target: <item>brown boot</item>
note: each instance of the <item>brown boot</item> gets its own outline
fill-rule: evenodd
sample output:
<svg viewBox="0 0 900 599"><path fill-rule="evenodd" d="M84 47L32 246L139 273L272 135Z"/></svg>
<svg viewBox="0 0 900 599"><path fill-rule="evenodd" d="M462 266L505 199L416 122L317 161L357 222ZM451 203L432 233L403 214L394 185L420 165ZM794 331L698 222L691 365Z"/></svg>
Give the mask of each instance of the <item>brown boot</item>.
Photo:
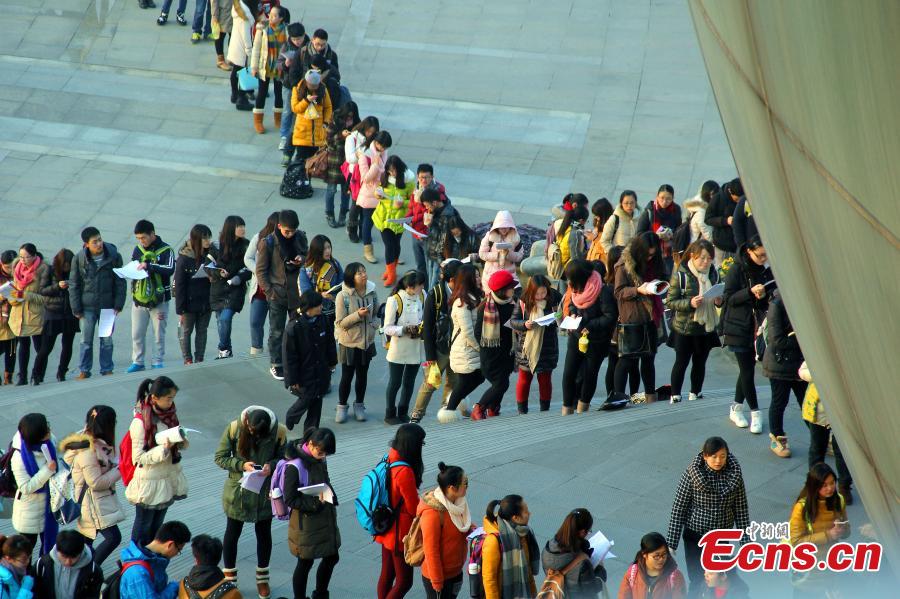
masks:
<svg viewBox="0 0 900 599"><path fill-rule="evenodd" d="M3 381L3 385L8 385L12 384L12 379L13 373L9 372L4 372Z"/></svg>
<svg viewBox="0 0 900 599"><path fill-rule="evenodd" d="M274 126L275 130L279 130L280 131L282 119L282 113L283 109L279 108L275 108L273 116L274 116Z"/></svg>
<svg viewBox="0 0 900 599"><path fill-rule="evenodd" d="M253 108L253 119L254 127L255 131L259 134L265 133L265 129L263 125L263 118L264 114L262 109Z"/></svg>
<svg viewBox="0 0 900 599"><path fill-rule="evenodd" d="M365 244L363 248L364 259L368 262L373 264L378 262L374 254L374 249L372 243L368 244Z"/></svg>
<svg viewBox="0 0 900 599"><path fill-rule="evenodd" d="M229 65L226 61L224 55L218 54L216 60L216 64L218 68L224 71L231 71L231 67Z"/></svg>

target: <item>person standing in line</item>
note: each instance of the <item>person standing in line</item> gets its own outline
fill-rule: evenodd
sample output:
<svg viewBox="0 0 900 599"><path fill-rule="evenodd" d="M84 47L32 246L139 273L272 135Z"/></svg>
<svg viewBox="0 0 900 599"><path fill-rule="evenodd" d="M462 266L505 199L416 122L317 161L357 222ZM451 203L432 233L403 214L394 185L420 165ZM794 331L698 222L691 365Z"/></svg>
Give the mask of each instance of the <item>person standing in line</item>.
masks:
<svg viewBox="0 0 900 599"><path fill-rule="evenodd" d="M684 577L678 568L674 558L674 549L659 532L651 532L642 537L639 549L632 564L625 573L619 587L618 599L683 599L687 596L695 596L693 573L691 575L692 590L687 595Z"/></svg>
<svg viewBox="0 0 900 599"><path fill-rule="evenodd" d="M485 535L482 547L482 581L485 599L513 599L523 597L534 597L537 593L533 577L539 572L540 562L540 550L532 529L528 526L531 515L527 504L521 495L506 495L502 500L493 500L488 504L483 522Z"/></svg>
<svg viewBox="0 0 900 599"><path fill-rule="evenodd" d="M315 589L312 594L312 599L329 599L328 587L335 567L338 563L341 540L336 513L338 500L330 481L326 458L336 452L335 434L329 428L311 428L306 430L302 439L289 443L286 449L286 460L297 467L284 467L284 502L291 510L288 532L288 542L290 551L297 559L292 581L294 597L307 597L306 593L308 577L316 559L321 560L316 573ZM314 497L297 491L301 487L325 483L329 492Z"/></svg>
<svg viewBox="0 0 900 599"><path fill-rule="evenodd" d="M808 386L807 382L801 379L798 372L804 361L802 350L790 320L782 297L776 289L769 304L767 316L766 347L763 357L763 375L770 379L772 398L769 409L770 449L779 457L791 457L791 452L784 426L784 415L792 390L801 409Z"/></svg>
<svg viewBox="0 0 900 599"><path fill-rule="evenodd" d="M720 188L717 182L710 180L703 183L697 195L684 201L684 209L688 214L687 219L690 223L690 229L691 233L690 238L691 242L701 239L713 243L713 228L705 222L705 219L709 204L713 196L718 193Z"/></svg>
<svg viewBox="0 0 900 599"><path fill-rule="evenodd" d="M637 205L637 197L635 192L631 190L624 190L620 196L619 204L613 212L611 217L606 220L600 238L602 247L607 254L616 246L625 247L636 234L635 212Z"/></svg>
<svg viewBox="0 0 900 599"><path fill-rule="evenodd" d="M223 543L218 539L202 533L191 540L191 551L195 564L179 584L178 599L195 599L199 597L216 597L220 599L242 599L242 595L235 584L227 579L219 566L223 553Z"/></svg>
<svg viewBox="0 0 900 599"><path fill-rule="evenodd" d="M548 540L541 553L541 563L546 574L552 571L561 572L584 554L581 563L571 568L564 578L563 592L567 598L578 599L595 599L603 589L606 578L606 571L601 562L595 569L591 564L591 556L594 551L587 540L594 522L593 516L587 509L579 508L572 511L566 516L556 534Z"/></svg>
<svg viewBox="0 0 900 599"><path fill-rule="evenodd" d="M12 384L12 377L15 369L16 355L16 338L9 326L9 319L11 308L11 302L4 296L0 295L0 354L4 355L4 369L2 381L3 386ZM12 250L5 250L0 257L0 285L11 284L13 280L13 263L18 255Z"/></svg>
<svg viewBox="0 0 900 599"><path fill-rule="evenodd" d="M518 281L507 270L498 270L493 273L488 281L488 292L483 303L478 307L474 333L479 338L481 371L491 386L486 390L477 404L472 408L471 420L479 420L499 415L503 396L509 387L511 374L515 368L515 353L513 348L512 329L504 326L512 317L515 302L513 298Z"/></svg>
<svg viewBox="0 0 900 599"><path fill-rule="evenodd" d="M251 238L243 257L244 264L251 274L249 287L250 307L250 333L251 339L250 356L257 356L263 353L264 326L268 311L268 301L264 290L258 283L256 270L259 242L273 233L278 224L279 212L275 211L268 216L265 226Z"/></svg>
<svg viewBox="0 0 900 599"><path fill-rule="evenodd" d="M586 207L578 205L567 211L562 219L555 221L551 227L554 233L547 237L554 237L554 242L558 244L563 269L572 260L585 258L588 250L584 228L589 214ZM550 250L546 248L545 255Z"/></svg>
<svg viewBox="0 0 900 599"><path fill-rule="evenodd" d="M231 102L238 111L250 111L254 108L248 97L248 92L239 89L238 80L238 72L247 66L252 54L252 29L257 18L257 3L252 1L248 3L243 0L232 0L230 14L232 25L230 31L227 60L230 65Z"/></svg>
<svg viewBox="0 0 900 599"><path fill-rule="evenodd" d="M60 357L56 378L60 382L64 381L71 360L74 338L79 329L79 324L72 312L67 290L74 254L69 250L64 248L59 251L53 259L52 268L48 271L49 279L42 283L41 294L44 298L44 325L39 351L36 357L32 373L32 384L37 385L43 382L45 376L50 354L54 348L57 337L62 336Z"/></svg>
<svg viewBox="0 0 900 599"><path fill-rule="evenodd" d="M729 258L733 258L738 248L736 244L732 228L734 208L740 197L744 195L743 187L740 179L736 178L724 184L718 192L712 195L709 200L704 219L705 224L712 228L713 244L716 249L715 266L720 269L723 262Z"/></svg>
<svg viewBox="0 0 900 599"><path fill-rule="evenodd" d="M273 232L259 239L255 271L258 284L264 291L268 303L269 319L269 329L268 348L271 365L270 372L276 380L284 380L282 356L282 341L288 310L297 308L296 301L292 299L298 291L297 277L308 252L308 244L305 232L299 229L299 218L294 210L282 210L278 216L278 223Z"/></svg>
<svg viewBox="0 0 900 599"><path fill-rule="evenodd" d="M291 139L295 121L295 116L291 107L293 94L293 90L304 73L293 73L291 68L294 63L300 60L300 55L303 47L309 40L302 23L297 22L287 25L287 43L284 50L279 56L279 63L281 67L282 90L284 95L284 103L286 110L282 116L278 149L283 154L282 161L282 166L287 166L294 151Z"/></svg>
<svg viewBox="0 0 900 599"><path fill-rule="evenodd" d="M418 424L425 415L430 399L437 388L429 384L427 372L436 365L442 377L446 376L446 382L444 386L442 407L446 406L450 393L457 379L455 372L449 367L450 345L452 330L452 323L450 315L450 298L453 292L453 281L462 263L458 260L447 260L442 267L441 280L426 294L422 328L423 347L425 352L425 360L423 364L426 374L418 392L415 405L409 421Z"/></svg>
<svg viewBox="0 0 900 599"><path fill-rule="evenodd" d="M477 261L479 242L473 230L465 223L460 215L457 214L447 219L448 234L445 237L445 243L443 253L443 259L442 263L451 259L460 261L467 260L470 262Z"/></svg>
<svg viewBox="0 0 900 599"><path fill-rule="evenodd" d="M28 370L32 345L36 352L40 352L44 322L44 310L45 298L40 293L41 288L49 284L49 268L33 243L26 243L19 248L19 257L13 263L13 278L10 299L10 311L8 325L16 337L18 362L17 386L28 385Z"/></svg>
<svg viewBox="0 0 900 599"><path fill-rule="evenodd" d="M332 228L345 227L347 215L350 209L350 196L349 182L342 168L345 161L345 144L353 129L360 121L357 104L351 101L334 111L332 121L329 125L326 142L327 154L327 167L324 177L326 183L325 202L325 215L328 226ZM335 219L334 197L340 188L340 196L339 217Z"/></svg>
<svg viewBox="0 0 900 599"><path fill-rule="evenodd" d="M462 468L438 462L437 487L423 495L415 512L420 521L424 557L421 567L422 580L427 599L456 599L462 587L464 566L467 553L467 535L474 529L466 497L468 489L468 478Z"/></svg>
<svg viewBox="0 0 900 599"><path fill-rule="evenodd" d="M207 262L210 251L212 232L206 225L198 224L191 228L189 238L181 248L177 259L174 278L175 296L175 309L179 319L178 336L185 365L203 362L205 352L209 322L211 317L210 294L212 274L211 264ZM196 332L194 352L191 351L191 335Z"/></svg>
<svg viewBox="0 0 900 599"><path fill-rule="evenodd" d="M173 443L169 438L162 445L156 442L156 433L180 425L174 400L179 388L170 378L163 376L154 379L146 379L139 385L133 418L129 426L132 450L133 477L126 487L126 499L135 506L135 516L131 536L132 542L140 546L152 541L162 525L168 508L176 501L187 498L188 484L181 465L182 456L181 452L189 447L188 439Z"/></svg>
<svg viewBox="0 0 900 599"><path fill-rule="evenodd" d="M212 40L212 9L211 4L215 4L216 0L196 0L194 15L192 21L192 28L191 43L194 44L198 43L202 40Z"/></svg>
<svg viewBox="0 0 900 599"><path fill-rule="evenodd" d="M176 11L176 19L178 24L182 26L187 26L187 21L185 15L187 0L178 0L178 5ZM163 0L162 10L156 22L160 26L166 25L173 0Z"/></svg>
<svg viewBox="0 0 900 599"><path fill-rule="evenodd" d="M273 113L275 129L280 131L282 118L284 95L282 89L280 54L285 50L288 42L288 35L286 23L290 21L290 14L286 8L281 6L272 6L266 18L260 19L255 25L256 31L253 41L250 63L251 74L258 79L258 86L253 114L254 129L259 134L265 133L263 122L264 110L270 82L274 83L274 95L275 105Z"/></svg>
<svg viewBox="0 0 900 599"><path fill-rule="evenodd" d="M408 170L406 165L397 155L388 158L381 179L381 185L376 191L379 202L372 215L373 226L381 232L385 255L385 271L382 278L385 287L392 287L396 282L401 249L401 241L404 230L402 223L393 223L388 220L400 220L404 218L408 210L415 183L412 172Z"/></svg>
<svg viewBox="0 0 900 599"><path fill-rule="evenodd" d="M416 177L416 187L411 197L406 217L412 219L410 225L414 230L423 235L428 235L428 228L423 221L427 211L421 200L421 193L428 188L432 188L446 198L446 193L443 185L435 180L433 166L424 162L418 166ZM412 240L413 253L416 261L416 268L427 275L425 248L426 238L413 235Z"/></svg>
<svg viewBox="0 0 900 599"><path fill-rule="evenodd" d="M754 378L756 362L754 344L757 329L768 310L769 298L773 289L774 279L768 265L767 254L761 240L757 237L741 247L733 264L726 274L724 282L724 309L721 315L725 347L733 352L738 362L739 372L736 385L734 402L730 409L730 421L740 428L749 427L751 433L758 434L762 432L762 417L758 407ZM743 409L745 400L749 404L751 412L751 423L747 422Z"/></svg>
<svg viewBox="0 0 900 599"><path fill-rule="evenodd" d="M735 242L737 247L744 245L747 241L755 236L759 236L759 232L753 215L750 202L747 196L742 196L735 205L732 220L732 229L734 234Z"/></svg>
<svg viewBox="0 0 900 599"><path fill-rule="evenodd" d="M552 385L551 376L557 365L559 354L557 321L544 325L537 324L534 320L556 313L560 306L561 297L547 278L541 275L531 277L519 301L515 303L510 323L513 330L517 332L515 340L515 352L518 375L516 390L516 398L518 414L528 414L528 398L532 380L537 377L539 389L540 411L548 411L552 393Z"/></svg>
<svg viewBox="0 0 900 599"><path fill-rule="evenodd" d="M226 527L223 540L224 562L224 578L237 585L237 546L245 523L253 523L256 541L256 580L258 595L264 598L270 596L269 575L269 566L272 549L272 538L271 529L273 516L269 492L271 477L279 460L284 457L287 434L287 428L279 423L274 412L265 406L253 405L242 410L239 418L230 422L223 432L214 457L216 465L228 472L222 496L223 507L226 517ZM261 472L266 478L259 492L255 493L242 487L241 482L244 473Z"/></svg>
<svg viewBox="0 0 900 599"><path fill-rule="evenodd" d="M368 148L375 135L379 130L379 122L376 116L367 116L351 130L344 143L345 167L342 167L342 172L345 172L352 201L347 222L347 234L351 243L359 243L361 236L361 208L357 203L358 196L361 186L360 174L357 169L358 159L357 150L361 148Z"/></svg>
<svg viewBox="0 0 900 599"><path fill-rule="evenodd" d="M618 345L614 323L612 336L610 340L607 369L605 376L605 385L607 397L611 399L615 389L615 373L619 360ZM604 285L614 290L616 271L615 267L621 258L624 248L620 246L614 246L607 255L606 264L606 272L603 278ZM639 361L633 361L628 371L626 378L628 382L629 392L627 396L621 398L627 399L638 394L640 383ZM618 323L618 310L616 305L615 319Z"/></svg>
<svg viewBox="0 0 900 599"><path fill-rule="evenodd" d="M32 543L23 535L15 535L7 536L0 534L0 599L32 599L35 580L30 574L31 559L33 548Z"/></svg>
<svg viewBox="0 0 900 599"><path fill-rule="evenodd" d="M231 335L234 315L242 310L245 300L247 281L252 277L251 272L245 265L245 256L249 248L249 243L245 236L246 226L244 221L240 216L232 215L226 218L219 236L218 244L212 244L208 255L213 256L216 268L208 271L211 279L210 298L210 308L216 315L218 338L218 351L216 359L231 358L233 354Z"/></svg>
<svg viewBox="0 0 900 599"><path fill-rule="evenodd" d="M333 330L330 320L322 314L322 297L318 292L310 290L301 295L298 308L291 315L291 319L285 330L284 341L285 386L297 399L287 412L286 425L290 431L306 413L303 430L319 426L324 395L328 392L331 376L337 364L337 358Z"/></svg>
<svg viewBox="0 0 900 599"><path fill-rule="evenodd" d="M386 390L385 424L394 425L409 422L408 411L416 376L423 358L422 330L424 313L424 297L422 292L425 282L425 275L412 269L403 275L386 301L383 331L388 345L386 359L388 364L389 378ZM398 390L400 394L399 404L397 399Z"/></svg>
<svg viewBox="0 0 900 599"><path fill-rule="evenodd" d="M450 224L452 217L458 216L456 209L450 204L450 200L436 189L426 188L421 193L419 199L425 210L423 217L423 223L427 228L428 236L425 240L425 255L428 284L431 288L439 282L440 272L440 266L444 259L444 255L448 242L448 236L452 236Z"/></svg>
<svg viewBox="0 0 900 599"><path fill-rule="evenodd" d="M376 354L375 337L378 328L375 318L375 313L378 302L376 291L376 285L367 279L366 269L361 263L353 262L348 265L344 273L343 284L335 299L335 317L336 337L338 344L338 355L342 371L339 386L339 400L336 410L335 422L340 424L346 422L348 415L348 402L353 381L355 376L355 398L353 409L355 419L361 422L366 420L365 395L369 365Z"/></svg>
<svg viewBox="0 0 900 599"><path fill-rule="evenodd" d="M120 544L122 537L118 524L126 519L116 492L116 485L121 479L121 473L117 467L115 426L117 418L114 408L104 405L95 405L88 411L84 430L65 437L59 446L64 455L65 462L70 465L76 498L82 497L80 517L75 525L93 551L93 561L100 566ZM102 542L94 546L98 537L102 537Z"/></svg>
<svg viewBox="0 0 900 599"><path fill-rule="evenodd" d="M674 202L674 188L668 184L662 184L659 189L656 197L644 210L640 216L636 225L636 234L641 234L649 231L657 234L661 240L662 258L665 268L665 280L671 276L673 269L673 254L671 244L674 232L682 224L682 214L681 207Z"/></svg>
<svg viewBox="0 0 900 599"><path fill-rule="evenodd" d="M708 570L704 572L706 586L700 595L700 599L749 599L749 588L745 582L735 575L733 570L726 572L713 572Z"/></svg>
<svg viewBox="0 0 900 599"><path fill-rule="evenodd" d="M708 299L704 295L719 282L718 270L711 266L715 252L711 242L701 239L692 243L685 251L680 261L675 264L676 271L672 276L665 304L674 312L671 332L675 357L671 375L671 404L680 403L682 386L689 362L691 366L689 401L697 400L702 394L706 361L712 349L721 346L716 331L718 320L717 307L722 304L722 298Z"/></svg>
<svg viewBox="0 0 900 599"><path fill-rule="evenodd" d="M324 235L315 235L310 242L309 250L304 267L300 271L298 282L300 294L310 290L316 291L322 295L323 301L323 311L333 328L335 325L335 302L336 292L328 293L333 289L340 287L344 278L344 271L339 261L333 257L333 247L329 238Z"/></svg>
<svg viewBox="0 0 900 599"><path fill-rule="evenodd" d="M232 10L233 0L209 0L211 16L210 21L211 28L218 33L214 40L214 47L216 55L216 65L219 69L227 72L231 72L231 67L225 57L225 47L224 43L226 35L231 35L233 27L232 15Z"/></svg>
<svg viewBox="0 0 900 599"><path fill-rule="evenodd" d="M490 278L494 273L502 270L514 277L518 265L524 257L521 240L510 212L502 209L496 215L490 230L486 233L481 242L479 250L479 258L485 263L481 276L482 288L488 288Z"/></svg>
<svg viewBox="0 0 900 599"><path fill-rule="evenodd" d="M734 529L745 530L750 524L746 490L740 466L735 456L731 453L725 440L719 437L710 437L704 443L702 449L683 473L677 485L666 538L670 554L674 555L683 533L686 567L690 582L689 595L694 598L704 586L704 571L701 564L699 542L705 533L715 529Z"/></svg>
<svg viewBox="0 0 900 599"><path fill-rule="evenodd" d="M372 242L373 215L380 202L380 196L378 192L385 171L387 159L387 150L392 146L392 138L388 132L383 130L378 132L362 146L358 146L356 151L359 189L356 201L358 206L361 210L361 237L363 244L364 259L371 264L377 263Z"/></svg>
<svg viewBox="0 0 900 599"><path fill-rule="evenodd" d="M295 115L295 123L292 138L292 145L295 151L293 159L299 163L305 165L306 160L315 155L318 149L326 145L327 124L332 122L334 101L330 96L319 72L314 70L308 70L304 77L296 87L292 97L292 110Z"/></svg>
<svg viewBox="0 0 900 599"><path fill-rule="evenodd" d="M40 556L48 553L54 545L59 526L50 511L48 480L58 471L58 462L56 450L56 441L51 432L49 422L42 413L29 413L21 418L11 444L12 455L10 465L17 488L12 511L12 526L15 531L26 538L34 549L39 535L41 540Z"/></svg>
<svg viewBox="0 0 900 599"><path fill-rule="evenodd" d="M485 380L481 368L480 345L475 331L478 307L483 297L477 272L472 264L463 264L459 268L453 284L453 292L450 298L452 330L449 365L457 377L446 407L439 410L437 417L440 422L447 423L459 419L460 415L456 413L457 407Z"/></svg>
<svg viewBox="0 0 900 599"><path fill-rule="evenodd" d="M145 544L132 539L131 543L121 551L122 574L119 583L119 597L127 598L176 599L180 583L169 580L166 571L171 559L179 555L191 539L191 533L187 526L179 521L170 521L161 525L149 542ZM133 562L146 562L146 566Z"/></svg>
<svg viewBox="0 0 900 599"><path fill-rule="evenodd" d="M162 369L165 351L165 335L168 318L168 308L171 297L171 279L175 270L175 253L161 238L156 235L153 223L142 219L135 224L134 233L138 243L132 253L132 261L138 261L137 269L147 272L147 278L133 281L132 288L131 330L132 334L132 363L126 372L131 373L145 370L145 339L148 326L152 325L155 347L151 362L152 369Z"/></svg>
<svg viewBox="0 0 900 599"><path fill-rule="evenodd" d="M545 259L547 256L547 251L552 243L556 243L562 220L570 213L579 208L587 209L589 201L586 195L582 193L569 193L563 199L562 203L553 206L550 211L553 218L548 227L545 236L546 243L545 248Z"/></svg>
<svg viewBox="0 0 900 599"><path fill-rule="evenodd" d="M389 496L396 515L395 524L386 533L375 536L375 541L381 545L381 571L377 586L377 599L402 599L409 591L413 584L413 567L406 563L403 553L403 539L409 532L419 504L418 489L421 485L424 468L422 460L422 451L426 434L418 424L406 423L398 428L387 456L390 482ZM393 462L404 461L407 465L390 466Z"/></svg>
<svg viewBox="0 0 900 599"><path fill-rule="evenodd" d="M584 232L589 244L588 252L586 258L588 261L606 264L606 252L601 242L602 231L607 220L611 218L613 212L613 208L610 202L605 197L597 200L591 207L592 219L592 229Z"/></svg>

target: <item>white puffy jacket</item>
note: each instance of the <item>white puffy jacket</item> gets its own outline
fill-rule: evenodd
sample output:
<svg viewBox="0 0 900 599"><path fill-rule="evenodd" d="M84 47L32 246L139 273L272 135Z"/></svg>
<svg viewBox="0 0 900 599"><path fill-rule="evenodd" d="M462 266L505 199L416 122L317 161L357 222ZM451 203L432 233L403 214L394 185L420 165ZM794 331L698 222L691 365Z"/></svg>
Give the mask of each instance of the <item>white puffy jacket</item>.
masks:
<svg viewBox="0 0 900 599"><path fill-rule="evenodd" d="M16 532L23 534L37 534L42 533L44 528L45 508L49 491L46 487L47 483L54 473L48 468L46 459L41 451L31 452L39 469L32 477L27 471L21 453L24 444L19 433L15 433L12 443L12 449L15 450L10 462L18 489L14 500L12 516L12 525ZM51 442L55 443L55 439L51 438Z"/></svg>
<svg viewBox="0 0 900 599"><path fill-rule="evenodd" d="M454 373L463 374L471 373L480 368L480 346L476 337L474 327L476 320L476 308L469 309L461 299L457 299L451 309L452 330L450 354L450 366Z"/></svg>
<svg viewBox="0 0 900 599"><path fill-rule="evenodd" d="M132 444L132 461L135 466L133 477L126 489L126 499L133 504L154 509L161 509L170 505L177 499L184 499L187 495L187 482L180 463L172 464L172 452L160 444L148 450L144 451L144 441L145 435L143 421L139 418L133 418L129 428ZM166 426L159 422L156 429L165 430ZM184 440L181 451L188 448L188 441Z"/></svg>

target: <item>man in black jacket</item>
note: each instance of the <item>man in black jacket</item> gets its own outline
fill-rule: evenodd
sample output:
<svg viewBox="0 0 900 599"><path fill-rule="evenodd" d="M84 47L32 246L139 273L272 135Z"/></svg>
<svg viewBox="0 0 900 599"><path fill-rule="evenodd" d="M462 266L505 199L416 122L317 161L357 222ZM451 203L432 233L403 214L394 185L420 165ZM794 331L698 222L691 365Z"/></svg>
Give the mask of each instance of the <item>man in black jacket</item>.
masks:
<svg viewBox="0 0 900 599"><path fill-rule="evenodd" d="M318 428L321 416L323 397L329 386L331 374L337 365L337 357L333 329L328 319L322 315L322 296L314 290L308 290L301 295L299 301L300 307L292 313L292 317L284 332L283 357L285 386L298 398L288 410L286 417L286 426L290 430L306 415L303 430L313 427Z"/></svg>
<svg viewBox="0 0 900 599"><path fill-rule="evenodd" d="M34 596L38 598L52 598L63 597L75 599L92 599L100 597L100 590L104 579L102 569L94 562L92 552L85 544L84 537L74 530L64 530L59 532L54 548L47 554L41 557L36 566Z"/></svg>
<svg viewBox="0 0 900 599"><path fill-rule="evenodd" d="M313 56L321 56L326 60L327 68L332 78L339 83L341 79L339 69L338 56L328 43L328 33L323 29L316 29L310 42L301 48L297 56L299 60L292 61L290 68L289 77L292 82L299 83L306 73L312 66ZM338 103L336 99L332 98L334 106Z"/></svg>
<svg viewBox="0 0 900 599"><path fill-rule="evenodd" d="M70 278L67 284L70 303L73 315L80 320L82 338L79 353L79 373L76 378L82 380L90 377L93 363L93 347L94 333L98 323L102 309L113 309L117 315L123 309L126 299L126 286L125 279L119 277L113 272L113 268L121 268L123 264L122 258L114 245L103 241L99 230L91 226L82 230L83 249L75 255L70 272ZM99 359L101 375L108 375L113 373L113 340L111 335L100 339Z"/></svg>
<svg viewBox="0 0 900 599"><path fill-rule="evenodd" d="M456 382L456 375L449 366L450 342L452 334L449 299L453 291L453 280L462 264L459 260L451 259L442 266L440 280L427 294L425 299L422 334L424 343L426 377L429 368L435 363L443 376L446 372L446 383L444 387L442 408L446 405L450 392ZM414 409L409 422L417 423L421 421L425 414L432 395L438 389L428 384L424 379L418 393Z"/></svg>
<svg viewBox="0 0 900 599"><path fill-rule="evenodd" d="M733 217L735 205L744 193L740 179L736 178L722 186L719 192L712 197L707 208L705 223L713 228L713 244L716 250L715 257L715 267L720 267L724 260L735 255L737 249L732 228Z"/></svg>
<svg viewBox="0 0 900 599"><path fill-rule="evenodd" d="M437 189L429 187L421 191L420 200L426 211L423 222L428 228L428 236L425 240L426 273L428 277L428 284L432 286L438 283L440 276L440 265L443 259L443 250L447 237L450 233L449 221L451 217L457 215L456 209L450 205L450 200Z"/></svg>

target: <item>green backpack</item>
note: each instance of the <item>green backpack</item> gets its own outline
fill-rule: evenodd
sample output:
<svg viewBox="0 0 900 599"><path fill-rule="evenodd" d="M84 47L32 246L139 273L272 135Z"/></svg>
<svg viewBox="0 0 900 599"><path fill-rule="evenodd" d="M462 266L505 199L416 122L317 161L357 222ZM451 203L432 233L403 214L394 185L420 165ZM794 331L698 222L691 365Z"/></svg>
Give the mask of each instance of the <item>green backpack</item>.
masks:
<svg viewBox="0 0 900 599"><path fill-rule="evenodd" d="M163 302L165 297L165 285L164 287L162 276L156 273L148 273L148 277L134 282L132 293L134 301L142 306L153 307ZM161 255L168 250L172 249L168 246L163 246L156 250L144 250L141 246L136 246L141 253L140 262L145 262L156 263Z"/></svg>

